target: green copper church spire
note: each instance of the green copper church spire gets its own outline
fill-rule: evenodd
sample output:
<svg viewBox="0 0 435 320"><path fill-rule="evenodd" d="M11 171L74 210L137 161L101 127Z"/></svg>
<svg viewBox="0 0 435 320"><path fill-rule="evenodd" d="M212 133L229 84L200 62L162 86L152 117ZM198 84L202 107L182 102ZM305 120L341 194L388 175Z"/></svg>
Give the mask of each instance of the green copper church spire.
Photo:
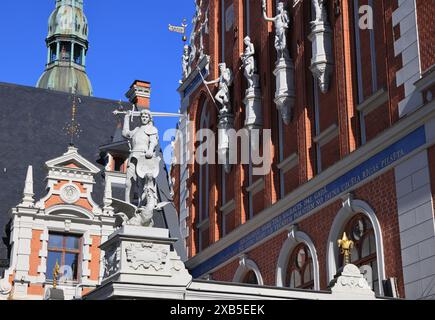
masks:
<svg viewBox="0 0 435 320"><path fill-rule="evenodd" d="M88 48L88 23L83 11L83 0L56 0L56 7L49 19L48 35L46 41L48 51L47 64L44 72L37 83L37 87L61 91L88 96L92 96L92 87L85 70L86 62L86 56Z"/></svg>

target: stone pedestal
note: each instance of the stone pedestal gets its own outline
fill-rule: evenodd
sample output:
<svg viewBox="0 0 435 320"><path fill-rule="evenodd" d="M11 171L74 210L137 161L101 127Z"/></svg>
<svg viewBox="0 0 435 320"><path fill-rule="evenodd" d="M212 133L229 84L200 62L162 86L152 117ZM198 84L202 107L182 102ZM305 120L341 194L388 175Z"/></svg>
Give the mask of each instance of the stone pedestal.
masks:
<svg viewBox="0 0 435 320"><path fill-rule="evenodd" d="M335 277L331 282L329 286L331 289L332 293L335 297L335 299L341 299L339 298L348 299L370 300L376 298L375 293L368 284L364 277L357 266L349 264L344 267L340 269Z"/></svg>
<svg viewBox="0 0 435 320"><path fill-rule="evenodd" d="M109 237L110 238L99 247L104 251L104 277L101 286L83 298L86 299L96 300L115 299L183 299L187 285L193 280L180 258L172 248L172 245L178 240L169 238L169 231L164 229L129 226L124 226Z"/></svg>
<svg viewBox="0 0 435 320"><path fill-rule="evenodd" d="M276 87L275 100L274 100L284 122L287 126L291 121L292 117L292 110L294 106L295 102L295 95L294 76L295 70L293 62L288 56L289 55L285 55L277 61L276 66L274 72L273 72L276 78Z"/></svg>
<svg viewBox="0 0 435 320"><path fill-rule="evenodd" d="M44 298L44 300L65 300L65 298L64 291L61 289L48 288L46 291Z"/></svg>
<svg viewBox="0 0 435 320"><path fill-rule="evenodd" d="M312 31L308 38L312 43L312 56L310 69L315 79L317 79L319 87L322 93L326 93L329 89L330 85L330 77L333 71L332 39L332 30L328 23L323 21L312 21L311 26Z"/></svg>
<svg viewBox="0 0 435 320"><path fill-rule="evenodd" d="M231 171L231 165L229 157L230 141L230 136L228 131L234 128L234 116L229 113L225 113L218 116L218 150L219 164L223 164L225 171L229 174Z"/></svg>
<svg viewBox="0 0 435 320"><path fill-rule="evenodd" d="M245 127L249 130L255 128L261 128L263 125L263 119L261 101L261 92L259 88L250 88L246 90L245 100L244 100L246 116L245 121Z"/></svg>

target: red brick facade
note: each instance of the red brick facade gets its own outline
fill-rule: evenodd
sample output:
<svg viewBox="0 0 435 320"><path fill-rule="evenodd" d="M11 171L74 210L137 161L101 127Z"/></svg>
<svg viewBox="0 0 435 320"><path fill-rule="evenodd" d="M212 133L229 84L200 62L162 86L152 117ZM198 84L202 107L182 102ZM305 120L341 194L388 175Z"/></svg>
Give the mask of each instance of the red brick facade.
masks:
<svg viewBox="0 0 435 320"><path fill-rule="evenodd" d="M244 38L249 22L249 36L256 49L256 59L261 86L261 98L265 129L271 129L271 172L264 177L264 189L252 195L252 202L249 198L250 177L246 165L233 165L231 173L222 178L222 166L210 166L209 214L209 224L198 230L199 193L199 165L190 165L188 190L190 191L187 248L193 262L198 254L206 260L214 254L213 249L244 224L255 223L282 199L297 194L308 182L323 175L332 175L344 165L351 167L345 160L368 143L378 148L373 142L400 125L399 104L405 97L405 85L397 85L397 72L404 67L402 54L396 54L394 43L402 37L400 26L393 27L393 21L399 7L397 0L358 1L359 6L373 3L374 30L365 30L358 27L358 11L353 0L327 1L327 13L332 32L333 71L328 92L322 93L318 90L318 102L315 97L315 84L310 67L312 55L312 44L308 37L311 32L312 1L283 1L292 21L288 34L287 44L295 66L295 85L296 97L292 120L288 125L283 123L281 134L277 121L282 121L275 104L275 78L273 74L276 57L273 25L262 20L261 1L250 1L248 20L245 0L210 0L209 27L210 32L206 46L211 59L209 80L218 77L218 62L224 62L233 70L234 80L231 95L236 130L243 128L245 116L243 101L247 82L239 70ZM396 184L394 166L380 175L351 190L353 197L366 203L373 209L381 227L386 279L396 277L400 296L405 295ZM312 239L318 255L320 288L325 290L328 286L327 261L327 244L334 219L342 207L342 200L337 196L332 203L298 222L298 229ZM244 253L257 264L265 285L276 285L276 271L280 251L287 238L287 232L279 231L271 239ZM435 64L433 35L431 31L434 4L424 0L416 0L419 29L422 71ZM187 112L197 128L204 99L209 99L204 86L200 85L190 96ZM211 271L212 280L232 281L240 263L236 259ZM232 5L234 9L234 24L222 34L222 21L227 18L222 10L222 3L226 12ZM435 149L429 151L432 185L435 185ZM282 162L295 156L299 161L281 172ZM233 199L235 203L235 209L223 214L220 209ZM268 16L275 15L274 1L267 0ZM211 108L212 129L216 129L215 108ZM198 233L208 230L209 237ZM216 88L210 87L214 95ZM253 183L260 177L253 177Z"/></svg>

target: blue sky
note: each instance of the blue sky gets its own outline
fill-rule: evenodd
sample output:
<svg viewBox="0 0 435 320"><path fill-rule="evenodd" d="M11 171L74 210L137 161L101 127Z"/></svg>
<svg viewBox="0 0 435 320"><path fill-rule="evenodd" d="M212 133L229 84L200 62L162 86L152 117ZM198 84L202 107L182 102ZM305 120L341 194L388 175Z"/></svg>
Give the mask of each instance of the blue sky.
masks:
<svg viewBox="0 0 435 320"><path fill-rule="evenodd" d="M87 72L92 83L95 97L127 100L124 96L132 82L137 79L150 81L152 85L151 107L152 111L178 112L180 101L178 92L176 91L181 74L182 41L180 35L168 31L168 23L179 25L185 17L189 23L194 15L194 0L157 1L149 0L84 0L85 12L89 22L89 38L90 46L87 58ZM48 26L48 19L55 6L55 0L1 0L0 8L0 82L4 82L34 86L44 69L47 53L45 42ZM161 134L167 129L176 127L177 118L158 118L155 122Z"/></svg>

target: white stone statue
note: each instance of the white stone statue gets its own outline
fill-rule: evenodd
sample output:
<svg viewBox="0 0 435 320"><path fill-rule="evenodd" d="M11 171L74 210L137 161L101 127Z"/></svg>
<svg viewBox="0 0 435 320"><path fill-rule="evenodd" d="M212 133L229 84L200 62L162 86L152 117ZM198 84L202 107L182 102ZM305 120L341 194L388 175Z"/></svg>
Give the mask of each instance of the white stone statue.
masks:
<svg viewBox="0 0 435 320"><path fill-rule="evenodd" d="M190 43L190 56L189 60L190 66L194 61L195 59L197 54L197 50L195 42L197 34L197 26L201 19L202 14L201 12L202 0L200 0L200 1L199 5L196 0L194 1L196 9L195 14L192 20L192 29L189 41Z"/></svg>
<svg viewBox="0 0 435 320"><path fill-rule="evenodd" d="M315 21L319 22L320 21L326 21L326 7L325 9L326 0L312 0L312 4L315 10Z"/></svg>
<svg viewBox="0 0 435 320"><path fill-rule="evenodd" d="M266 0L262 0L263 18L267 21L275 23L275 46L278 55L278 59L288 57L287 43L287 39L286 34L289 27L289 21L290 23L288 12L285 10L283 1L277 4L277 15L274 17L267 17L266 9L267 10Z"/></svg>
<svg viewBox="0 0 435 320"><path fill-rule="evenodd" d="M248 85L248 90L259 86L258 80L257 69L255 61L255 48L248 35L244 40L246 47L244 52L241 57L242 63L243 65L245 78L247 79Z"/></svg>
<svg viewBox="0 0 435 320"><path fill-rule="evenodd" d="M190 74L191 70L189 62L189 53L190 49L189 45L185 44L184 47L182 59L182 69L183 71L182 76L182 80L185 80L188 76Z"/></svg>
<svg viewBox="0 0 435 320"><path fill-rule="evenodd" d="M321 92L324 93L328 92L330 85L330 78L333 72L333 52L332 47L333 33L328 21L326 4L326 0L312 0L312 5L315 11L315 20L310 23L311 27L311 32L308 37L312 44L312 56L310 69L312 72L313 76L317 81Z"/></svg>
<svg viewBox="0 0 435 320"><path fill-rule="evenodd" d="M130 154L128 162L125 199L128 203L132 202L132 187L134 183L138 193L138 209L135 217L126 224L146 226L152 226L152 218L154 211L158 204L157 191L155 179L159 175L160 157L156 155L156 148L158 145L158 130L153 124L152 116L149 110L143 110L140 112L141 126L130 131L130 120L133 112L129 111L125 115L122 135L129 140L130 150Z"/></svg>
<svg viewBox="0 0 435 320"><path fill-rule="evenodd" d="M208 24L208 8L205 14L205 19L203 23L201 23L199 31L200 35L199 52L199 59L202 59L204 56L204 33L207 34L209 33Z"/></svg>
<svg viewBox="0 0 435 320"><path fill-rule="evenodd" d="M230 91L229 89L232 84L233 80L232 72L226 65L226 63L219 63L220 73L220 77L212 81L203 81L207 85L218 83L219 87L218 92L215 97L216 101L221 105L220 112L221 115L231 113L231 106Z"/></svg>

